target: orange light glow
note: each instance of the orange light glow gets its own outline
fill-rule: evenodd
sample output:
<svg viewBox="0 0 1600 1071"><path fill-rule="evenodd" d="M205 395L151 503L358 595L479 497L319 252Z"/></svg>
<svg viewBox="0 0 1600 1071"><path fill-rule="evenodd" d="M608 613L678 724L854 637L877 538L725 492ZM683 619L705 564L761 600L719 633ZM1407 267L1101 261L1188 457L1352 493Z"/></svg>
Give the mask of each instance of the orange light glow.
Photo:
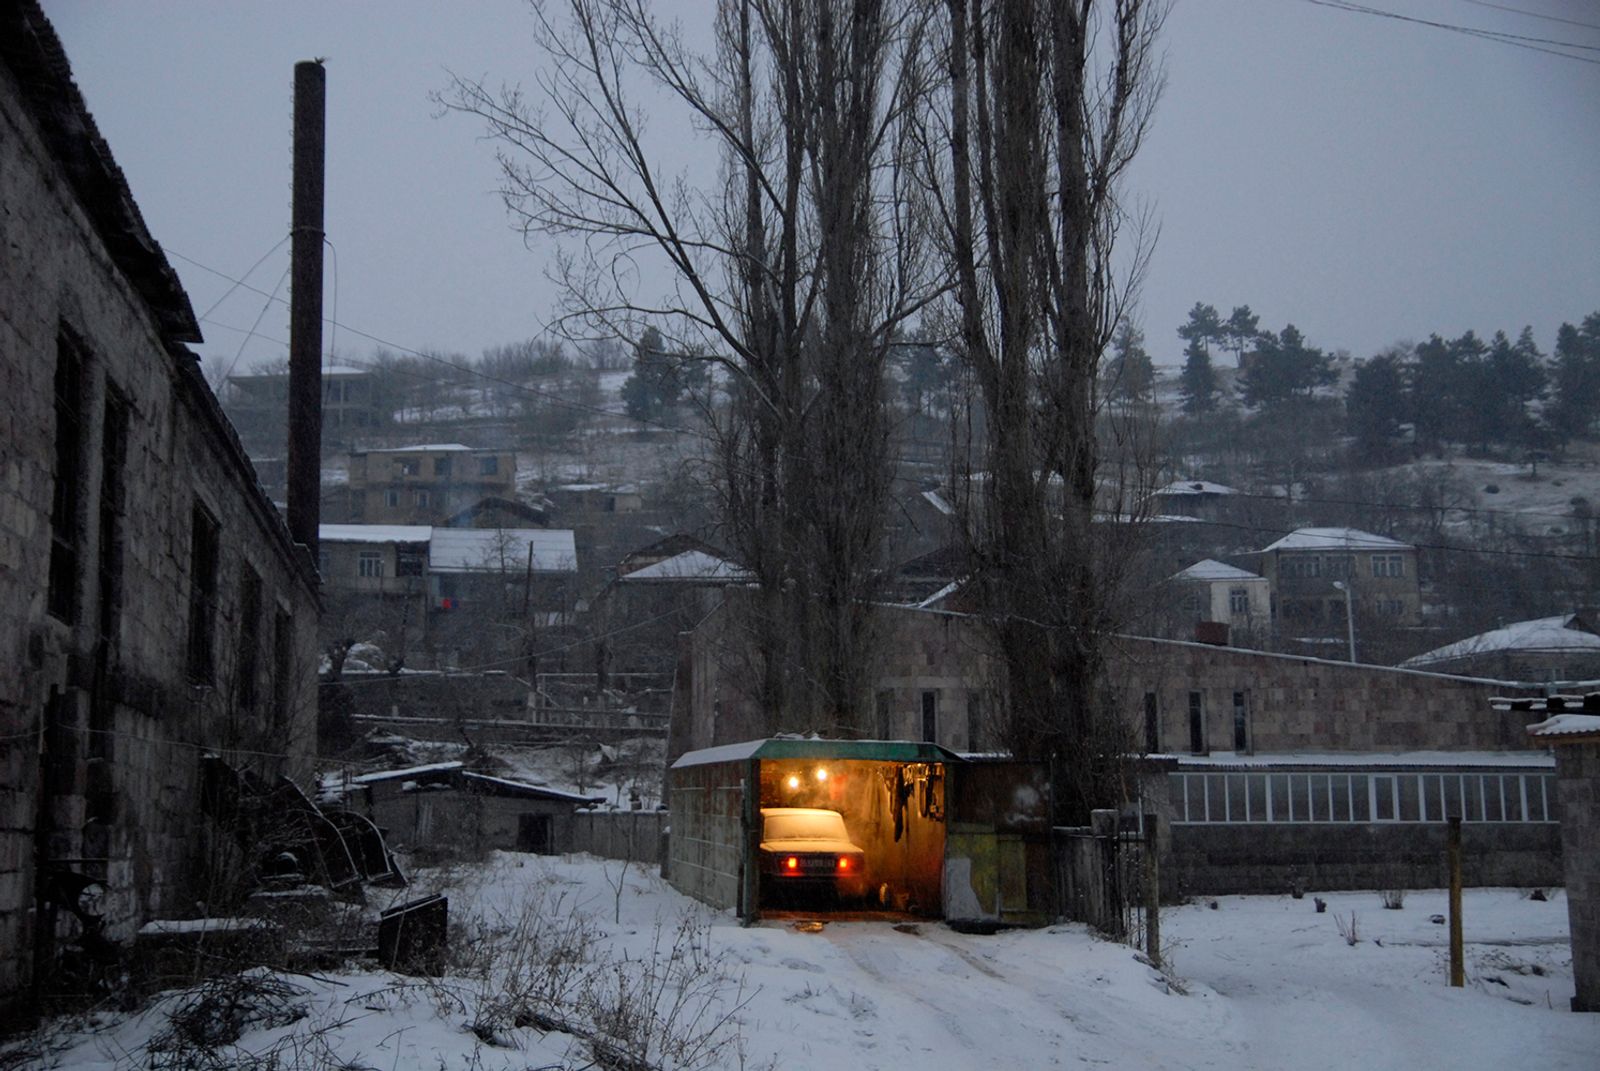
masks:
<svg viewBox="0 0 1600 1071"><path fill-rule="evenodd" d="M786 859L786 868L789 870L797 870L799 865L799 861L797 857L791 856Z"/></svg>
<svg viewBox="0 0 1600 1071"><path fill-rule="evenodd" d="M787 783L788 787L792 790L800 788L800 780L798 776L792 775L788 778Z"/></svg>
<svg viewBox="0 0 1600 1071"><path fill-rule="evenodd" d="M828 777L828 771L824 768L818 768L815 772L815 776L818 781L826 781Z"/></svg>
<svg viewBox="0 0 1600 1071"><path fill-rule="evenodd" d="M850 861L848 857L838 857L837 866L840 871L845 871L849 869Z"/></svg>

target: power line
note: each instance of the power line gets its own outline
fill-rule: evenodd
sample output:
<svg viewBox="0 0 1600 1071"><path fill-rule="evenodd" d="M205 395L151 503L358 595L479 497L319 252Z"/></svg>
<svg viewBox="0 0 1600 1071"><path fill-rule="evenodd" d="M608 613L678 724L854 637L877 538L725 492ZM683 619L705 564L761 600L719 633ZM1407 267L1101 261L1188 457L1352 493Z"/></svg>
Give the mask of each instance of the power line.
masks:
<svg viewBox="0 0 1600 1071"><path fill-rule="evenodd" d="M1555 39L1540 38L1472 27L1409 16L1344 0L1303 0L1307 3L1332 9L1394 20L1444 30L1594 65L1600 65L1600 59L1571 54L1560 49L1577 49L1587 51L1600 51L1600 47Z"/></svg>
<svg viewBox="0 0 1600 1071"><path fill-rule="evenodd" d="M1600 31L1600 24L1585 22L1537 12L1517 7L1488 2L1484 0L1461 0L1461 2L1472 4L1476 6L1518 14L1537 19Z"/></svg>

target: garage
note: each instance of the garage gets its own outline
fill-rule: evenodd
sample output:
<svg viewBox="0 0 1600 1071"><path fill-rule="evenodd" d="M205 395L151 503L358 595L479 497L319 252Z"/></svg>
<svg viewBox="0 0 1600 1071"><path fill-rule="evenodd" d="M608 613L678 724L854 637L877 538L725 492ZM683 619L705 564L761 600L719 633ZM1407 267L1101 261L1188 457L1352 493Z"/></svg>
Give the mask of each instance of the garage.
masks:
<svg viewBox="0 0 1600 1071"><path fill-rule="evenodd" d="M1048 778L1035 764L966 759L935 744L911 741L851 741L779 736L685 753L670 767L669 881L681 891L748 920L795 911L810 915L873 914L1021 923L1046 920L1052 900Z"/></svg>

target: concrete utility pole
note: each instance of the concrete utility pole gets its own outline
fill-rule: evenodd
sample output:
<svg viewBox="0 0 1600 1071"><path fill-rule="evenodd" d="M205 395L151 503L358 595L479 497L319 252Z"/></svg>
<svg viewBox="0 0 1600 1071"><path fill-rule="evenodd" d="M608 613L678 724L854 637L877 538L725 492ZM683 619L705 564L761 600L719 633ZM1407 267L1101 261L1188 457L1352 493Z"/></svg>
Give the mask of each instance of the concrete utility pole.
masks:
<svg viewBox="0 0 1600 1071"><path fill-rule="evenodd" d="M294 73L292 224L291 241L292 263L290 321L290 359L287 470L287 522L293 539L317 555L320 518L320 484L322 401L321 375L325 142L325 72L320 60L297 62Z"/></svg>

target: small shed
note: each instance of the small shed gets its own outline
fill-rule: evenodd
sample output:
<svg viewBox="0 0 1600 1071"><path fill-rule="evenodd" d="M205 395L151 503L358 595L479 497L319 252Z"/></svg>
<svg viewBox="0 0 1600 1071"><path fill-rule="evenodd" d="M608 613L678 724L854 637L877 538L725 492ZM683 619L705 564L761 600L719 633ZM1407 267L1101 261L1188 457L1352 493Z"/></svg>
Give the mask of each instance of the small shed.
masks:
<svg viewBox="0 0 1600 1071"><path fill-rule="evenodd" d="M1575 993L1571 1001L1572 1011L1600 1013L1600 692L1584 696L1555 696L1533 701L1534 709L1549 715L1546 720L1527 726L1527 731L1536 743L1551 746L1556 756L1557 781Z"/></svg>
<svg viewBox="0 0 1600 1071"><path fill-rule="evenodd" d="M456 847L472 850L503 849L552 855L569 849L571 819L577 810L603 803L603 798L576 794L512 779L467 771L461 762L447 762L381 772L352 777L346 786L336 783L324 786L324 794L343 792L349 804L370 817L393 840L416 848Z"/></svg>
<svg viewBox="0 0 1600 1071"><path fill-rule="evenodd" d="M760 864L764 808L811 808L839 812L852 843L863 850L865 894L850 901L817 900L814 913L877 911L987 923L1037 923L1052 917L1054 897L1050 863L1050 796L1047 770L1038 764L962 756L930 742L776 737L687 752L670 767L669 881L683 893L752 921L773 908L776 891Z"/></svg>

